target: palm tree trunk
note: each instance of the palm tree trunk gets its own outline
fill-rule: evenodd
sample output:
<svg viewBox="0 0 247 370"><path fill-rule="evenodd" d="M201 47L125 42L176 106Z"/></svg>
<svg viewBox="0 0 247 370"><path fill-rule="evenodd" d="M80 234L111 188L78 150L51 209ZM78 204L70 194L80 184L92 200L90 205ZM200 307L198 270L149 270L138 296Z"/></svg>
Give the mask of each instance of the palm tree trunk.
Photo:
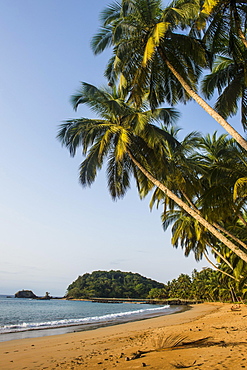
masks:
<svg viewBox="0 0 247 370"><path fill-rule="evenodd" d="M247 226L247 223L245 219L243 218L241 214L238 214L238 217L241 222L246 226Z"/></svg>
<svg viewBox="0 0 247 370"><path fill-rule="evenodd" d="M185 90L203 109L214 119L230 134L239 144L240 145L247 151L247 143L245 139L218 113L203 99L192 89L190 87L182 77L165 57L161 48L159 47L158 46L158 50L160 54L160 55L167 66L181 84Z"/></svg>
<svg viewBox="0 0 247 370"><path fill-rule="evenodd" d="M217 224L218 223L213 223L213 227L214 226L224 233L229 237L231 238L240 245L247 250L247 245L238 238L233 235L224 228Z"/></svg>
<svg viewBox="0 0 247 370"><path fill-rule="evenodd" d="M213 226L199 214L191 208L171 191L163 184L152 176L134 157L129 150L127 152L130 158L133 162L138 168L148 179L151 182L156 186L167 196L177 204L181 208L194 218L203 226L207 229L219 240L231 250L240 258L247 263L247 254L229 240L222 234Z"/></svg>
<svg viewBox="0 0 247 370"><path fill-rule="evenodd" d="M203 254L206 259L216 270L229 277L236 281L240 281L238 279L222 270L217 267L208 257L204 251Z"/></svg>
<svg viewBox="0 0 247 370"><path fill-rule="evenodd" d="M247 41L241 29L238 30L239 36L241 40L245 46L246 49L247 47Z"/></svg>
<svg viewBox="0 0 247 370"><path fill-rule="evenodd" d="M179 74L171 64L169 61L165 60L166 63L168 67L178 80L187 92L200 106L228 132L246 151L247 149L247 143L246 141L232 126L219 114L203 99L192 89L190 87Z"/></svg>
<svg viewBox="0 0 247 370"><path fill-rule="evenodd" d="M236 8L236 4L232 3L233 12L234 16L234 18L237 28L237 32L239 37L245 46L246 49L247 47L247 41L243 32L241 28L241 26L239 16Z"/></svg>
<svg viewBox="0 0 247 370"><path fill-rule="evenodd" d="M216 223L214 222L212 225L216 228L220 230L220 231L224 233L229 237L231 238L240 245L247 250L247 245L238 238ZM197 207L194 204L186 194L186 193L183 192L183 190L180 190L182 195L183 195L191 207L193 209L199 214L201 214Z"/></svg>
<svg viewBox="0 0 247 370"><path fill-rule="evenodd" d="M219 252L218 252L216 248L214 248L210 243L209 246L213 251L214 253L220 257L220 259L222 259L233 271L234 269L227 259Z"/></svg>

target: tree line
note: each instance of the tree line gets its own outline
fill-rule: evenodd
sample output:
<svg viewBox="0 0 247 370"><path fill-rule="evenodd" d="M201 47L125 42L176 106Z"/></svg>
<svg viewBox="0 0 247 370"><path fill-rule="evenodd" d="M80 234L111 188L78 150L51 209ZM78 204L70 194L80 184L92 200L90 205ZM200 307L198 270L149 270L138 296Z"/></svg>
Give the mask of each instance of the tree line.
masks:
<svg viewBox="0 0 247 370"><path fill-rule="evenodd" d="M209 268L205 268L200 271L194 269L191 276L187 274L180 274L178 278L167 282L162 289L155 288L150 291L147 298L154 299L160 299L158 300L167 299L190 300L214 302L244 302L246 298L246 291L243 295L243 290L235 285L229 280L222 279L223 275L217 271Z"/></svg>
<svg viewBox="0 0 247 370"><path fill-rule="evenodd" d="M102 11L100 29L92 39L91 48L96 55L109 47L113 52L104 72L109 85L101 89L83 81L81 88L71 99L75 110L82 104L89 106L96 115L95 119L82 118L67 121L60 126L58 138L69 150L73 157L80 147L85 158L80 166L79 176L82 186L90 186L94 181L99 170L106 164L108 188L113 199L123 197L130 186L133 177L141 199L152 193L150 206L162 206L162 221L164 230L171 226L173 246L183 248L185 255L193 253L196 259L206 258L225 280L230 279L232 286L244 296L245 292L247 253L246 215L247 175L247 143L243 136L228 123L227 119L239 112L243 130L247 128L247 50L246 29L247 5L245 1L215 0L174 0L165 8L160 0L124 0L110 4ZM197 132L192 132L180 140L178 127L179 113L174 107L179 101L185 104L192 99L226 130L226 134L219 135L215 132L204 136ZM210 106L210 98L215 94L217 98L214 106Z"/></svg>
<svg viewBox="0 0 247 370"><path fill-rule="evenodd" d="M205 268L200 271L194 269L191 275L181 273L178 277L164 284L145 277L137 273L127 272L123 272L118 270L104 271L95 271L91 273L86 273L79 277L67 287L66 299L86 299L105 298L136 299L166 300L173 299L178 300L215 301L230 302L241 301L245 299L246 291L243 296L243 290L233 284L230 279L224 279L222 274L218 271L209 268Z"/></svg>

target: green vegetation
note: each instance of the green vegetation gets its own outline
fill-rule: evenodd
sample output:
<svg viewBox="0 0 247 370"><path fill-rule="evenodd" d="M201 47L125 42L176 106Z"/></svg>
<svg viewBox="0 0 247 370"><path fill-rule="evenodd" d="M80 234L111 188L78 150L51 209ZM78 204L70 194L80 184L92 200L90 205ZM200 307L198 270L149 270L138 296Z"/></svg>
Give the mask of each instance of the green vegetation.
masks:
<svg viewBox="0 0 247 370"><path fill-rule="evenodd" d="M110 270L112 271L95 271L90 274L88 273L78 277L73 283L69 285L66 296L70 298L91 298L95 297L100 298L146 298L151 289L162 289L165 285L158 282L144 277L137 273L125 272Z"/></svg>
<svg viewBox="0 0 247 370"><path fill-rule="evenodd" d="M209 268L206 268L199 272L196 270L193 271L192 276L185 274L181 274L178 278L168 282L162 289L152 289L149 293L148 298L155 299L180 299L191 300L208 301L212 302L215 301L228 302L244 300L244 297L242 289L238 289L230 280L225 280L219 271L215 271Z"/></svg>
<svg viewBox="0 0 247 370"><path fill-rule="evenodd" d="M167 300L171 299L184 300L211 301L236 301L245 299L242 288L239 289L239 285L233 284L231 279L225 279L221 272L206 268L199 272L195 269L190 276L186 274L182 274L176 279L169 281L165 284L144 277L136 273L116 271L95 271L90 274L87 273L79 277L68 287L66 297L72 299L114 298L151 299Z"/></svg>
<svg viewBox="0 0 247 370"><path fill-rule="evenodd" d="M101 28L92 40L92 48L95 54L101 53L109 46L113 51L105 72L108 82L107 88L99 88L83 82L82 87L71 99L74 109L85 103L96 115L95 119L81 118L68 121L60 127L58 138L69 150L73 157L80 148L85 157L80 167L80 181L83 186L91 186L101 168L106 168L109 192L114 199L123 197L130 186L132 176L141 199L152 192L150 207L162 205L162 221L164 230L171 226L172 234L172 246L183 249L186 256L193 252L196 260L206 258L213 266L215 272L204 272L205 279L222 285L206 294L209 300L238 295L243 299L246 293L247 261L247 164L247 142L225 119L240 112L242 128L247 128L247 29L247 2L224 0L175 0L164 9L160 0L122 0L106 7L101 14ZM229 133L218 136L216 132L203 136L195 131L182 139L175 123L180 116L173 106L180 102L187 103L192 98L217 122ZM209 104L210 98L219 92L213 108ZM166 108L160 108L162 104L168 104ZM204 98L197 92L201 90ZM187 294L185 289L181 294Z"/></svg>

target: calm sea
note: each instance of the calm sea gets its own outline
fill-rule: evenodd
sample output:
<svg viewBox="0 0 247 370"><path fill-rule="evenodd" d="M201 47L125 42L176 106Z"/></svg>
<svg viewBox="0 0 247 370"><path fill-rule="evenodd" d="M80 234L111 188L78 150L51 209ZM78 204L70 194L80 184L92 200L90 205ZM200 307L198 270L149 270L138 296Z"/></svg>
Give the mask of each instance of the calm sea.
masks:
<svg viewBox="0 0 247 370"><path fill-rule="evenodd" d="M5 296L0 296L0 342L15 339L66 333L74 331L87 330L101 326L105 326L163 315L174 313L180 311L183 307L175 306L164 306L145 304L121 303L101 303L82 301L52 300L36 300L30 299L8 298Z"/></svg>

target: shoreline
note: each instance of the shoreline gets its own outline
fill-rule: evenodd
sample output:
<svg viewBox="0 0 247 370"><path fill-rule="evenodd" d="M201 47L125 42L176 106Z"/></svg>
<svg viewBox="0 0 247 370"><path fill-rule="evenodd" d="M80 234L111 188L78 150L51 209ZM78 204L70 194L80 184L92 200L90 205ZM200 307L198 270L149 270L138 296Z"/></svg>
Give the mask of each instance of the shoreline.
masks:
<svg viewBox="0 0 247 370"><path fill-rule="evenodd" d="M179 313L111 326L103 327L93 330L34 338L14 340L0 343L0 368L4 370L78 370L83 369L114 370L133 370L146 366L151 370L173 370L178 366L188 367L193 370L200 369L206 370L241 369L247 366L246 352L247 346L247 306L241 305L240 311L231 311L231 304L215 303L205 303L192 306L190 310ZM175 348L169 348L174 339L181 338L186 341L192 343L190 346L182 346ZM169 347L162 350L157 350L162 341ZM192 344L196 341L206 339L206 344ZM133 360L133 353L140 355Z"/></svg>
<svg viewBox="0 0 247 370"><path fill-rule="evenodd" d="M22 330L18 330L4 333L0 333L0 343L2 342L21 339L33 338L50 336L55 335L60 335L69 333L86 331L93 330L103 327L107 327L112 326L139 321L145 320L157 317L171 315L186 311L190 309L190 306L186 305L179 305L181 306L165 307L164 308L168 312L156 312L141 314L139 316L124 318L126 317L118 318L114 320L83 323L66 324L58 326L50 327L43 327L29 328Z"/></svg>
<svg viewBox="0 0 247 370"><path fill-rule="evenodd" d="M163 316L85 331L35 338L14 340L0 343L0 368L6 370L58 370L71 370L88 369L111 370L115 369L124 370L138 369L144 366L154 370L174 370L176 365L188 367L193 370L199 367L204 370L237 369L247 368L246 350L247 346L247 306L241 305L240 311L231 311L232 304L214 303L195 304L190 310L170 315ZM175 338L180 338L193 344L169 349L169 345ZM168 344L168 348L161 350L156 350L161 342ZM203 340L207 342L193 345L194 341ZM133 360L133 353L138 354L137 358Z"/></svg>

